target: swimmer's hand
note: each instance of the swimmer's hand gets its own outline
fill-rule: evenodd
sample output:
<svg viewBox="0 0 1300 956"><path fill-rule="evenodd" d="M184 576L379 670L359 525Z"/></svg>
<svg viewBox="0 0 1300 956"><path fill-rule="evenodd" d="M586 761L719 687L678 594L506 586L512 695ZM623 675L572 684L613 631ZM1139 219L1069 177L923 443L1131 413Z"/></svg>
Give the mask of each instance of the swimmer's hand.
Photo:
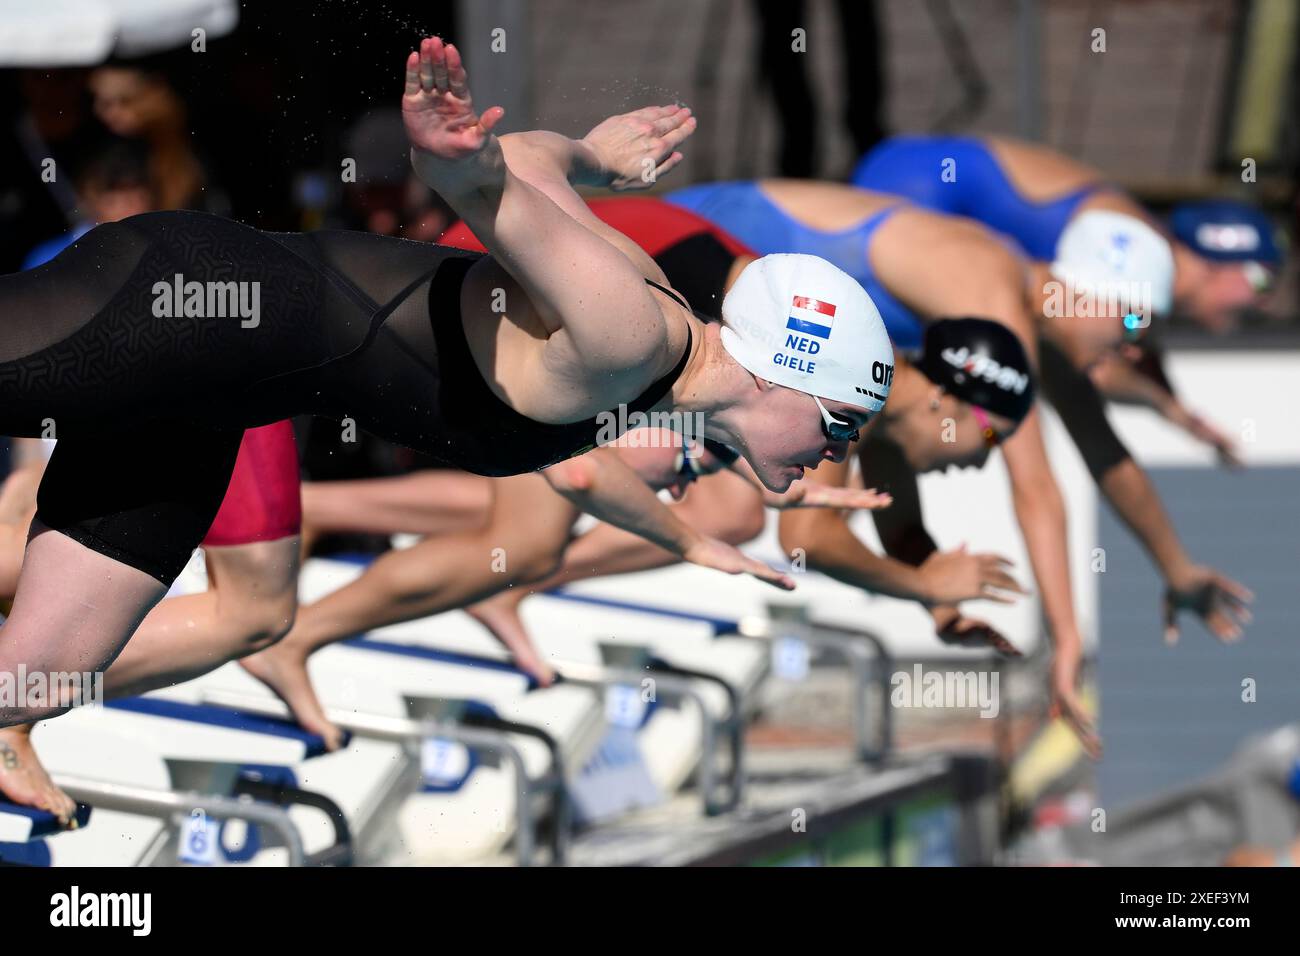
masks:
<svg viewBox="0 0 1300 956"><path fill-rule="evenodd" d="M481 116L475 112L467 84L467 77L458 52L454 46L435 37L422 40L419 52L411 52L406 62L405 89L402 101L403 121L412 147L426 158L452 163L464 161L483 151L492 139L491 131L505 114L501 107L488 108Z"/></svg>
<svg viewBox="0 0 1300 956"><path fill-rule="evenodd" d="M931 612L935 622L936 635L944 644L971 648L990 647L1004 656L1013 657L1023 656L1020 650L990 624L978 619L965 617L953 606L931 608Z"/></svg>
<svg viewBox="0 0 1300 956"><path fill-rule="evenodd" d="M923 594L930 604L953 605L966 600L985 599L1007 604L1014 603L1016 595L1023 595L1027 593L1008 571L1013 565L1009 558L989 553L970 554L964 544L954 551L932 553L917 567L924 589Z"/></svg>
<svg viewBox="0 0 1300 956"><path fill-rule="evenodd" d="M748 574L784 590L795 590L795 582L791 576L780 572L761 562L747 556L737 548L718 539L702 535L685 549L682 555L684 561L731 574Z"/></svg>
<svg viewBox="0 0 1300 956"><path fill-rule="evenodd" d="M658 178L682 161L683 155L675 149L696 130L696 121L688 107L661 106L647 108L608 118L591 130L581 141L595 154L597 167L585 181L589 184L604 186L616 191L647 189L654 185Z"/></svg>
<svg viewBox="0 0 1300 956"><path fill-rule="evenodd" d="M1255 597L1249 589L1209 568L1194 565L1170 581L1163 600L1164 636L1166 644L1176 644L1181 634L1176 617L1181 610L1190 610L1196 613L1215 637L1226 643L1234 642L1243 636L1242 628L1253 619L1247 606Z"/></svg>
<svg viewBox="0 0 1300 956"><path fill-rule="evenodd" d="M1076 640L1057 647L1053 661L1050 682L1050 716L1063 719L1079 740L1086 753L1094 760L1099 759L1102 753L1102 743L1091 717L1079 695L1079 668L1082 649Z"/></svg>
<svg viewBox="0 0 1300 956"><path fill-rule="evenodd" d="M861 489L832 486L800 480L793 483L786 492L779 494L763 489L764 502L766 506L780 510L796 508L826 508L856 510L877 510L889 507L893 500L891 495L879 492L875 489Z"/></svg>

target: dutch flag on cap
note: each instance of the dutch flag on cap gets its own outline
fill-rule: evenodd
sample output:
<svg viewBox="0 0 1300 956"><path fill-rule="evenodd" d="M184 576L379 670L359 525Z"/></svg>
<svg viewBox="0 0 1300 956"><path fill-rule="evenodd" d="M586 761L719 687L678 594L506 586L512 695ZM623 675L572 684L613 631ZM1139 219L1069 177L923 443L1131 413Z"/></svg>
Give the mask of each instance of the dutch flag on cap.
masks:
<svg viewBox="0 0 1300 956"><path fill-rule="evenodd" d="M793 296L790 316L787 322L787 329L825 339L829 338L836 310L834 304L803 296Z"/></svg>

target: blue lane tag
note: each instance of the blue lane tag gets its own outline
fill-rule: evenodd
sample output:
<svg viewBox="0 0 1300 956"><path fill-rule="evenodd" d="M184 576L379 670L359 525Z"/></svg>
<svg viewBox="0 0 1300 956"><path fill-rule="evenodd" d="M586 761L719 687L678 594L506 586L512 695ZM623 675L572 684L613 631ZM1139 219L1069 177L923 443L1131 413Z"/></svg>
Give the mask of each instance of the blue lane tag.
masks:
<svg viewBox="0 0 1300 956"><path fill-rule="evenodd" d="M445 786L457 784L465 778L470 768L470 753L467 747L458 742L439 738L426 738L421 745L421 766L423 781L427 786Z"/></svg>
<svg viewBox="0 0 1300 956"><path fill-rule="evenodd" d="M182 833L178 853L180 863L198 866L217 866L219 859L218 853L220 833L220 822L208 819L203 811L195 809L188 819Z"/></svg>
<svg viewBox="0 0 1300 956"><path fill-rule="evenodd" d="M797 682L805 680L808 676L810 668L810 652L807 643L799 638L788 637L774 639L771 648L771 664L774 675L783 680Z"/></svg>
<svg viewBox="0 0 1300 956"><path fill-rule="evenodd" d="M605 697L605 718L612 726L635 729L640 727L645 717L647 702L643 700L639 688L631 685L615 684L606 688Z"/></svg>

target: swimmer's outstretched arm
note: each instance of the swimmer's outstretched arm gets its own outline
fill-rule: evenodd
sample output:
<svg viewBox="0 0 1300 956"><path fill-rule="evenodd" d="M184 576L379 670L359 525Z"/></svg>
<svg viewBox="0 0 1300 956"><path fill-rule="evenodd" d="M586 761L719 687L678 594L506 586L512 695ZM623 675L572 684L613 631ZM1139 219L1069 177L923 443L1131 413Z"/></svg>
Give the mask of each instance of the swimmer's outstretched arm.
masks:
<svg viewBox="0 0 1300 956"><path fill-rule="evenodd" d="M1149 408L1196 440L1213 448L1222 464L1232 467L1241 467L1242 463L1235 443L1223 432L1197 414L1188 409L1168 385L1147 374L1119 355L1108 355L1089 369L1089 376L1096 387L1111 401L1139 405Z"/></svg>
<svg viewBox="0 0 1300 956"><path fill-rule="evenodd" d="M615 526L643 537L685 561L733 574L747 573L787 590L796 586L791 578L746 555L732 545L699 533L684 523L619 456L614 448L600 448L548 468L543 473L554 490L576 506Z"/></svg>
<svg viewBox="0 0 1300 956"><path fill-rule="evenodd" d="M680 351L665 333L665 318L639 267L626 252L574 217L575 208L563 210L548 193L570 188L569 177L631 188L650 186L640 178L643 158L664 172L681 159L675 149L695 128L688 111L662 107L612 120L626 136L606 138L615 148L600 152L586 141L551 139L548 149L529 149L534 179L547 178L548 192L512 172L508 151L491 131L504 113L498 106L476 114L458 52L435 37L422 42L420 52L409 55L402 107L415 171L424 182L442 195L522 288L549 332L542 355L548 369L563 369L578 380L608 386L609 372L620 371L622 389L648 384L676 360ZM537 172L551 155L549 177ZM645 380L639 383L631 370L639 370ZM619 334L609 334L616 318Z"/></svg>
<svg viewBox="0 0 1300 956"><path fill-rule="evenodd" d="M1138 465L1107 419L1103 400L1088 376L1077 368L1051 341L1041 343L1041 377L1045 396L1053 403L1100 490L1155 563L1167 585L1164 608L1166 640L1172 643L1178 636L1176 610L1191 609L1198 613L1215 636L1225 641L1238 639L1251 616L1245 605L1253 598L1248 589L1213 570L1196 564L1185 551L1158 494L1145 471Z"/></svg>
<svg viewBox="0 0 1300 956"><path fill-rule="evenodd" d="M873 250L878 268L896 277L890 290L926 316L978 315L1001 322L1017 334L1032 362L1038 366L1038 331L1030 316L1026 295L1025 263L979 225L909 211L899 228L909 227L912 234L898 234L907 241ZM1070 583L1066 512L1063 499L1048 461L1036 408L1003 447L1017 520L1023 534L1054 649L1052 687L1056 709L1064 715L1092 755L1100 754L1100 742L1078 697L1077 679L1082 656L1082 639L1078 629ZM927 249L927 256L914 255L915 248Z"/></svg>
<svg viewBox="0 0 1300 956"><path fill-rule="evenodd" d="M996 593L995 588L1018 592L1021 588L1003 569L1004 560L992 555L959 555L953 563L917 567L874 552L864 544L851 529L843 512L829 509L800 509L783 512L779 525L779 537L783 551L794 558L801 552L809 567L847 584L877 593L919 602L924 605L953 604L963 600L985 597L1005 602L1012 600ZM848 483L849 464L825 461L802 481L842 486ZM900 506L896 498L891 509Z"/></svg>

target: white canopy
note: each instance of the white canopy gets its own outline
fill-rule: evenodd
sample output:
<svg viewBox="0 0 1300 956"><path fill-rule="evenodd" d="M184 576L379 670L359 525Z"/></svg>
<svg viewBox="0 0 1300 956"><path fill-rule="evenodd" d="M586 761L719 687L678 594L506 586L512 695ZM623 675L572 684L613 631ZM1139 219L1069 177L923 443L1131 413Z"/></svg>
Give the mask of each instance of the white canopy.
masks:
<svg viewBox="0 0 1300 956"><path fill-rule="evenodd" d="M130 57L190 44L194 28L204 28L209 39L228 33L236 26L239 14L237 0L0 0L0 67L50 67L95 65L113 54Z"/></svg>

